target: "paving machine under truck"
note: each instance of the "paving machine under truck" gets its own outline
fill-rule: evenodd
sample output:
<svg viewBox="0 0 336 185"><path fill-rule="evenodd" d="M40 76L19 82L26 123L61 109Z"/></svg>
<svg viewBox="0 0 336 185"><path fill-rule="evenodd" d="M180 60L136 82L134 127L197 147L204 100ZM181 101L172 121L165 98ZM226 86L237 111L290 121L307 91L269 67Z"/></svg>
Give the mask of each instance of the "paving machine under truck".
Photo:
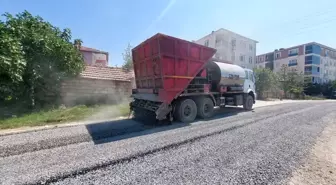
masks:
<svg viewBox="0 0 336 185"><path fill-rule="evenodd" d="M216 53L216 49L208 47L184 40L161 34L156 34L139 45L132 50L133 63L137 88L132 90L132 96L133 100L130 104L130 108L133 113L134 118L145 122L151 119L160 120L177 120L183 122L192 122L197 117L205 119L213 116L215 106L223 107L227 105L239 106L243 105L244 109L251 110L256 99L255 87L253 71L236 65L216 61L212 56Z"/></svg>

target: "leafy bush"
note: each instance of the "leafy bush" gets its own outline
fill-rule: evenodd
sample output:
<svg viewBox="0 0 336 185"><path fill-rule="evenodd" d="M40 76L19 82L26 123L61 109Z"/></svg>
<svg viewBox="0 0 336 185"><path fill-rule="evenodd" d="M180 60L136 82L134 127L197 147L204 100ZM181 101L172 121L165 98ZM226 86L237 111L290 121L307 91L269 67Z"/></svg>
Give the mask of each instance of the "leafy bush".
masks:
<svg viewBox="0 0 336 185"><path fill-rule="evenodd" d="M61 81L66 78L76 76L84 69L84 65L81 53L71 42L71 31L67 29L60 30L60 29L43 20L40 16L32 16L29 12L25 11L14 16L8 13L3 15L5 21L0 21L0 105L11 106L16 106L24 108L29 107L30 109L34 108L43 107L57 102L59 96L59 92Z"/></svg>

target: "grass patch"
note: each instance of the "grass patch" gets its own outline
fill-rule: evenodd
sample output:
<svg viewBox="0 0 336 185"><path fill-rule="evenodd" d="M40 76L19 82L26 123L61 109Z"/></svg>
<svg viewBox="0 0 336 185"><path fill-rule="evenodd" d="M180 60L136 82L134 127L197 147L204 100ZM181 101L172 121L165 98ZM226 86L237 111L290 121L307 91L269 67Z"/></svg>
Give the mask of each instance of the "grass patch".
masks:
<svg viewBox="0 0 336 185"><path fill-rule="evenodd" d="M324 100L327 99L323 97L311 96L306 95L304 98L306 100Z"/></svg>
<svg viewBox="0 0 336 185"><path fill-rule="evenodd" d="M36 126L49 125L58 123L62 123L74 121L93 120L106 119L110 119L115 118L120 116L124 116L128 115L129 111L129 104L121 104L119 105L113 105L95 106L89 107L84 105L67 108L62 108L46 111L42 111L29 114L23 115L19 117L4 119L0 119L0 129L5 129L22 127L29 126Z"/></svg>

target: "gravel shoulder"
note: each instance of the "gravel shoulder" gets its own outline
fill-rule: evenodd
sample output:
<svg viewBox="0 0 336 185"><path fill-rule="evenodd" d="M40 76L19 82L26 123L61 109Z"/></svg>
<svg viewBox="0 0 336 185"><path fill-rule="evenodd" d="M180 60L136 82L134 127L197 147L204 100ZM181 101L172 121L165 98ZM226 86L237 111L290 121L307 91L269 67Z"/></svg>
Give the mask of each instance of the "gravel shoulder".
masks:
<svg viewBox="0 0 336 185"><path fill-rule="evenodd" d="M140 169L156 169L154 174L159 174L157 181L165 184L169 181L161 181L165 178L176 176L175 183L192 184L193 182L183 183L183 174L189 173L189 169L196 169L192 160L195 153L202 153L202 158L194 160L205 162L200 167L205 166L209 163L215 165L208 169L207 178L192 170L196 174L191 176L186 175L184 179L194 179L196 184L216 182L224 178L233 179L231 183L244 182L258 177L259 169L263 172L260 180L251 182L264 182L269 181L275 183L290 175L292 170L298 165L300 160L308 153L312 144L326 125L322 118L331 112L336 111L335 103L320 103L314 102L261 107L251 112L241 112L237 115L205 121L199 121L192 125L174 125L146 130L139 132L103 139L98 143L93 141L79 143L0 158L0 174L2 174L1 184L20 184L24 183L33 184L53 183L74 184L105 184L114 180L121 184L132 182L147 183L146 179L152 179L149 172L142 175L141 171L132 171L131 169L139 169L137 161L147 157L164 155L166 157L157 157L167 165L157 169L159 163L150 164L151 158L149 159L147 168ZM124 171L117 170L130 163L134 165L128 170ZM183 173L169 168L170 164L175 164ZM232 172L227 174L218 171L218 169L226 169ZM273 171L279 172L283 175L275 178ZM178 152L179 148L184 148L190 152ZM207 158L207 154L212 155L218 159ZM178 167L180 163L188 163L184 166ZM247 174L238 178L237 174ZM182 155L187 153L191 158ZM225 160L220 163L215 162L219 160ZM172 173L164 173L166 169ZM212 176L211 171L218 175ZM125 177L132 181L125 181ZM96 177L93 173L98 173Z"/></svg>
<svg viewBox="0 0 336 185"><path fill-rule="evenodd" d="M13 155L17 155L30 152L47 149L79 143L111 137L117 136L133 132L138 132L150 129L154 128L153 127L140 124L134 121L127 119L120 119L122 120L109 121L85 124L63 126L59 128L47 129L32 131L26 131L23 133L6 135L0 136L0 157L4 157ZM258 101L255 106L255 108L261 108L267 106L274 106L279 104L283 104L290 107L290 103L315 103L317 102L288 100L283 101ZM238 114L242 113L242 109L238 108L229 108L225 109L219 114L222 116L228 116L231 114ZM192 124L198 124L197 120L196 122Z"/></svg>
<svg viewBox="0 0 336 185"><path fill-rule="evenodd" d="M292 177L289 182L290 185L314 185L318 184L323 185L327 185L336 184L336 113L332 113L334 115L327 118L323 121L329 122L329 124L324 130L321 135L317 140L309 156L301 167L294 172Z"/></svg>

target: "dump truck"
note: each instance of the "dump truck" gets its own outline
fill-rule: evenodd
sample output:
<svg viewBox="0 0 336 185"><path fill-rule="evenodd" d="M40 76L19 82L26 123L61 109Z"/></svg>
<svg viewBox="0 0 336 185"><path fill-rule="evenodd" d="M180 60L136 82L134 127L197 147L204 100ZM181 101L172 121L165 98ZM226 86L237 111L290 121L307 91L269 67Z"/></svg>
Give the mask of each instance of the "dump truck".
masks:
<svg viewBox="0 0 336 185"><path fill-rule="evenodd" d="M158 33L132 49L132 57L135 76L136 89L132 89L132 100L130 103L130 109L133 114L133 118L145 122L151 120L161 121L166 120L172 121L177 120L181 122L188 123L194 121L196 117L203 119L211 118L214 114L215 107L236 106L243 106L244 109L251 110L255 101L257 96L255 90L255 78L252 70L243 68L237 65L221 62L213 58L216 49L208 47L184 40L163 34Z"/></svg>

